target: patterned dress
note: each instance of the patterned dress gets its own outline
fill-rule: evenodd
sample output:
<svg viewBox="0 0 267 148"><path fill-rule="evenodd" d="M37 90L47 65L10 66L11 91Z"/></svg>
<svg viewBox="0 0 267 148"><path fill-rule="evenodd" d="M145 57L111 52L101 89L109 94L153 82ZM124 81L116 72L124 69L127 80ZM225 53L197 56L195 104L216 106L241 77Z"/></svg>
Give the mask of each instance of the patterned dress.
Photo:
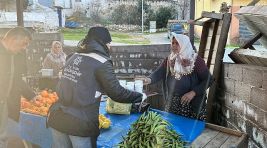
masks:
<svg viewBox="0 0 267 148"><path fill-rule="evenodd" d="M177 96L174 96L173 98L166 103L165 107L165 111L179 115L180 115L191 118L202 120L206 120L206 104L204 103L199 113L194 112L191 104L187 105L186 103L185 105L181 103L181 97Z"/></svg>

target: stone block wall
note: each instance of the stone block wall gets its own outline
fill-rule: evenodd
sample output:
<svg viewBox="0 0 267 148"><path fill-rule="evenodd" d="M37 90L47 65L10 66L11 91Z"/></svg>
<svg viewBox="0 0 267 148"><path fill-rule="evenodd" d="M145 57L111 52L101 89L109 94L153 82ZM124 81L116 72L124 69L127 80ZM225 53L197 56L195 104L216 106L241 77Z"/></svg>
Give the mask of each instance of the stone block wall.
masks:
<svg viewBox="0 0 267 148"><path fill-rule="evenodd" d="M221 117L224 118L220 121L225 121L226 125L231 128L240 130L247 133L249 137L249 147L262 148L267 148L267 67L253 66L252 65L234 64L224 63L224 85L220 91L223 91L224 95L220 98L221 102L220 104L222 108L222 113Z"/></svg>
<svg viewBox="0 0 267 148"><path fill-rule="evenodd" d="M169 52L169 44L162 44L160 45L130 45L118 46L114 46L113 45L111 54L115 70L115 74L116 73L120 75L127 74L127 75L131 74L138 75L148 75L154 70L158 67L164 58L168 56Z"/></svg>

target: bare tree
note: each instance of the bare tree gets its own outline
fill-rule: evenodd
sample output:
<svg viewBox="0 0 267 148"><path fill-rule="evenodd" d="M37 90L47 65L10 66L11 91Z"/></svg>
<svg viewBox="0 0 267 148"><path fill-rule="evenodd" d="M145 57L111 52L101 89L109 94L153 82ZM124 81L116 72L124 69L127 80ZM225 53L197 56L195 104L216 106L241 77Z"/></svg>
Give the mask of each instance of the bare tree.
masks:
<svg viewBox="0 0 267 148"><path fill-rule="evenodd" d="M178 19L186 20L189 19L189 15L190 1L186 0L178 0L176 1L177 5L178 15Z"/></svg>
<svg viewBox="0 0 267 148"><path fill-rule="evenodd" d="M101 9L102 11L101 6L101 2L98 0L92 0L88 5L87 9L86 7L86 12L87 16L88 16L90 17L92 21L96 22L100 21L101 16L99 15L102 13Z"/></svg>

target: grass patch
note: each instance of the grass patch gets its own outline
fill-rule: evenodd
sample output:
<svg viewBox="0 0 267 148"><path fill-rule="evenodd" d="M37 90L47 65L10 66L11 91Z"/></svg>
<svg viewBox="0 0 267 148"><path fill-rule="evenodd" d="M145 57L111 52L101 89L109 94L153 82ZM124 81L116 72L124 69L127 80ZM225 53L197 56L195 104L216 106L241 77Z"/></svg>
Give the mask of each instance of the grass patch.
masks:
<svg viewBox="0 0 267 148"><path fill-rule="evenodd" d="M225 48L239 48L239 46L238 45L230 44L225 46L227 47Z"/></svg>
<svg viewBox="0 0 267 148"><path fill-rule="evenodd" d="M111 34L113 42L119 43L130 44L149 44L150 42L149 40L139 35L136 35L125 33L111 32Z"/></svg>
<svg viewBox="0 0 267 148"><path fill-rule="evenodd" d="M139 35L131 34L127 33L115 32L110 32L112 37L113 42L119 43L130 44L149 44L150 42L149 40ZM78 41L84 38L88 31L87 29L71 29L65 28L61 30L62 34L63 32L64 40L78 40Z"/></svg>

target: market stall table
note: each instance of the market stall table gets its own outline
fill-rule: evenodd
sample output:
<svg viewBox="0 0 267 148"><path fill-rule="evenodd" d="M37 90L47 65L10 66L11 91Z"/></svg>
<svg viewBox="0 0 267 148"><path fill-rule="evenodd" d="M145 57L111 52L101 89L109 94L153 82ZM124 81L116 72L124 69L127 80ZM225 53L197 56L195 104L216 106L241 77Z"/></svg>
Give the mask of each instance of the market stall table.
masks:
<svg viewBox="0 0 267 148"><path fill-rule="evenodd" d="M27 113L21 112L21 116L19 124L19 134L21 138L31 143L37 144L43 148L50 148L52 143L52 139L51 130L48 128L46 128L46 117L31 114ZM107 114L105 110L105 102L101 102L100 107L100 113L103 114L110 119L112 123L110 128L101 130L101 134L98 138L98 147L111 147L117 144L122 141L122 136L126 135L130 128L131 124L137 120L141 114L121 115ZM177 132L181 134L183 139L191 143L197 136L201 134L205 127L205 122L191 119L169 113L153 109L152 110L158 112L162 117L168 121L173 125L173 129Z"/></svg>

